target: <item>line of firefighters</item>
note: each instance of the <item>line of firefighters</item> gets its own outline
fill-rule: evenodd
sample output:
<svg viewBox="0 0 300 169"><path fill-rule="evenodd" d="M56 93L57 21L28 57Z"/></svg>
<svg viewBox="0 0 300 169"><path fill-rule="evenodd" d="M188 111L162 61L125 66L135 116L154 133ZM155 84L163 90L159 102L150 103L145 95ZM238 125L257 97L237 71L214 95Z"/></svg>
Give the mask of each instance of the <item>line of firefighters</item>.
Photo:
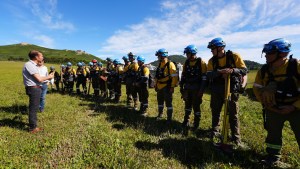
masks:
<svg viewBox="0 0 300 169"><path fill-rule="evenodd" d="M202 97L208 84L208 76L211 77L212 85L211 103L212 113L212 137L219 136L219 128L220 114L224 100L224 88L225 82L223 76L227 75L230 68L234 68L236 72L236 76L232 76L235 82L232 84L231 89L233 93L229 105L230 113L230 119L232 139L235 144L241 144L238 116L238 92L240 88L239 83L239 75L246 75L247 69L239 54L235 53L227 54L223 47L223 55L228 55L229 60L224 57L217 60L217 64L212 58L207 65L202 59L196 55L198 51L195 45L189 45L184 49L184 53L188 57L183 67L180 82L176 63L173 62L168 59L168 51L163 48L158 50L155 54L158 58L159 64L155 71L154 79L155 83L155 90L157 93L158 112L157 119L163 119L164 106L166 107L167 123L172 122L173 108L172 101L175 87L180 86L181 97L185 103L185 114L182 126L188 128L190 125L189 121L191 112L194 110L194 120L191 130L196 131L200 124L201 113L200 106L202 102ZM62 82L63 86L62 91L73 92L73 87L76 80L76 93L81 95L80 86L81 84L85 95L89 94L90 89L90 85L87 88L87 83L92 84L95 98L108 98L116 103L120 102L121 90L121 82L125 83L126 87L127 102L127 106L133 108L144 116L148 114L149 81L152 76L149 69L145 64L145 58L141 56L136 56L131 52L122 58L124 62L124 67L121 63L119 59L112 60L111 58L106 58L107 64L104 68L101 62L94 59L86 66L83 62L77 63L77 69L72 68L72 65L69 61L66 66L62 65L61 73L55 72L55 80L56 88L59 89L59 83ZM225 42L220 38L216 38L215 46L225 47ZM214 70L219 69L223 71L215 74ZM213 55L218 55L218 52L214 53L212 49ZM55 71L52 66L50 71ZM137 107L140 101L140 108Z"/></svg>
<svg viewBox="0 0 300 169"><path fill-rule="evenodd" d="M225 100L228 100L226 105L231 133L231 141L238 147L243 147L240 134L240 125L238 116L239 108L238 99L245 86L245 77L248 70L241 56L237 53L225 50L226 45L222 38L216 38L209 42L208 46L213 56L206 64L201 58L196 55L198 51L195 45L188 45L184 50L188 60L184 63L180 81L178 72L176 69L176 64L168 59L168 54L167 50L163 48L158 50L155 54L158 58L159 64L155 72L155 90L157 93L158 112L157 119L162 119L165 106L167 110L167 123L171 123L173 112L173 107L172 102L174 89L179 83L181 96L185 103L185 113L182 125L185 128L189 128L189 117L193 109L194 112L194 118L192 130L197 130L200 124L201 112L200 108L203 94L209 84L211 92L210 106L212 113L212 129L211 136L213 141L215 137L220 137L220 114ZM280 38L272 41L265 45L262 52L266 54L267 63L265 67L265 71L259 69L254 85L254 93L267 113L265 120L265 124L268 135L266 141L268 155L263 163L270 165L279 162L282 143L282 137L281 135L284 122L289 121L296 136L298 144L300 146L299 124L294 120L299 119L299 83L300 77L299 62L286 58L290 51L291 44L284 39ZM125 64L124 67L118 59L113 60L107 57L107 65L104 69L101 63L96 60L92 60L87 68L82 62L77 64L77 70L73 69L71 63L67 63L67 66L62 65L61 74L55 72L55 84L59 90L59 84L62 80L64 86L62 90L66 90L71 93L76 79L76 90L79 95L81 84L85 94L89 94L90 87L86 86L87 81L90 81L94 90L95 97L107 97L116 102L120 102L121 90L121 82L124 81L126 85L127 105L132 107L140 112L143 116L147 116L148 104L148 84L151 79L151 75L149 69L145 64L145 58L141 56L136 56L131 52L122 58ZM280 70L281 76L276 76L277 70ZM141 104L138 110L138 100ZM225 94L229 90L230 96ZM51 66L51 72L55 70ZM280 95L277 93L280 87ZM279 125L275 128L273 124ZM291 86L295 87L290 91ZM282 71L287 73L282 75ZM290 80L285 83L285 79ZM286 85L282 85L282 80ZM281 77L278 81L277 77ZM267 78L264 78L266 73Z"/></svg>

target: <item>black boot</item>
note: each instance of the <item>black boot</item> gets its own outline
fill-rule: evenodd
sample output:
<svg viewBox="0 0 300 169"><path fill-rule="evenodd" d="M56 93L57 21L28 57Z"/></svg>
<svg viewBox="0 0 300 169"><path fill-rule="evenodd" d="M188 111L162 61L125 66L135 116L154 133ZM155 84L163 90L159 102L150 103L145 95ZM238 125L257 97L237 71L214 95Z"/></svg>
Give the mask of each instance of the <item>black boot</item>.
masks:
<svg viewBox="0 0 300 169"><path fill-rule="evenodd" d="M195 115L194 118L194 122L192 130L195 131L198 129L200 122L200 116L199 115Z"/></svg>
<svg viewBox="0 0 300 169"><path fill-rule="evenodd" d="M170 124L172 120L172 118L173 110L167 110L167 123L169 123Z"/></svg>

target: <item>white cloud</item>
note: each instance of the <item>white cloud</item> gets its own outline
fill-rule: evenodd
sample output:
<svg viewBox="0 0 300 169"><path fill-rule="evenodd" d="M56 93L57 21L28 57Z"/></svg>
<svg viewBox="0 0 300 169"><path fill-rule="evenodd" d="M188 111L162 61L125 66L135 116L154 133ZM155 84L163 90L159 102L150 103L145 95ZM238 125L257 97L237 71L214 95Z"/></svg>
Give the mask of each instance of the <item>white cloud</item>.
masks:
<svg viewBox="0 0 300 169"><path fill-rule="evenodd" d="M130 51L143 55L149 60L155 60L154 53L159 48L166 48L170 54L182 54L183 48L189 44L195 44L204 51L198 54L207 60L211 56L210 51L206 49L207 43L213 38L220 36L226 40L228 48L240 52L245 59L256 60L253 56L260 56L262 45L273 39L280 37L284 37L290 39L300 39L300 24L293 22L299 20L299 14L296 12L300 7L295 0L279 1L253 0L251 2L235 1L221 1L223 0L207 1L196 0L190 1L168 1L161 2L162 14L160 18L146 18L143 22L132 25L125 30L120 30L110 37L99 51L101 53L105 53L109 52L118 56L122 56ZM285 22L289 19L289 23Z"/></svg>
<svg viewBox="0 0 300 169"><path fill-rule="evenodd" d="M43 46L49 48L53 48L54 46L54 40L50 37L46 35L36 35L32 37L34 38L33 39L38 41L41 43L38 45Z"/></svg>
<svg viewBox="0 0 300 169"><path fill-rule="evenodd" d="M67 31L71 31L75 30L75 26L70 22L66 21L63 20L63 18L62 14L57 11L57 0L42 0L44 1L36 0L27 0L25 2L31 10L31 11L35 16L39 18L43 25L44 24L46 28L53 29L58 29Z"/></svg>

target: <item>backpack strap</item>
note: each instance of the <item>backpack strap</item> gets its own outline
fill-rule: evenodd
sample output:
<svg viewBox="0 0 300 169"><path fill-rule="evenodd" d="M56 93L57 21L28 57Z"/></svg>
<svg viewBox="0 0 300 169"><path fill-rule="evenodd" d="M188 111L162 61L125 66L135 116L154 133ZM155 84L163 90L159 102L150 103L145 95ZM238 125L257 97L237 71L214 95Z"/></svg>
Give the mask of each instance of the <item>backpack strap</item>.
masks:
<svg viewBox="0 0 300 169"><path fill-rule="evenodd" d="M216 70L217 69L219 65L219 61L217 56L213 56L212 58L213 70Z"/></svg>
<svg viewBox="0 0 300 169"><path fill-rule="evenodd" d="M199 57L198 59L197 57L196 65L199 65L200 75L202 74L202 67L201 63L202 63L201 57Z"/></svg>
<svg viewBox="0 0 300 169"><path fill-rule="evenodd" d="M290 58L288 62L289 62L287 68L287 77L291 78L294 77L298 79L296 80L300 80L300 74L298 72L298 68L297 70L298 64L298 60L294 58L293 59L291 55Z"/></svg>
<svg viewBox="0 0 300 169"><path fill-rule="evenodd" d="M235 65L233 67L236 67L235 61L233 56L233 52L230 50L229 49L226 53L226 67L232 68L232 64Z"/></svg>

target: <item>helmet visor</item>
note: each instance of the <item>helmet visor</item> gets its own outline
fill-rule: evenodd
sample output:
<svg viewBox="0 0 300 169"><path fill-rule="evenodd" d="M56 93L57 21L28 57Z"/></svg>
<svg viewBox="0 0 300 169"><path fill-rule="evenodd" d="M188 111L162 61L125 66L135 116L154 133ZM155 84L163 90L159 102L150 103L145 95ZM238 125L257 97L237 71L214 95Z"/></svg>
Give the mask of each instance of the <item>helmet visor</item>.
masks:
<svg viewBox="0 0 300 169"><path fill-rule="evenodd" d="M267 44L265 44L263 49L262 52L268 54L277 52L277 47L273 45Z"/></svg>
<svg viewBox="0 0 300 169"><path fill-rule="evenodd" d="M207 48L212 49L216 48L215 47L214 43L210 42L209 41Z"/></svg>

